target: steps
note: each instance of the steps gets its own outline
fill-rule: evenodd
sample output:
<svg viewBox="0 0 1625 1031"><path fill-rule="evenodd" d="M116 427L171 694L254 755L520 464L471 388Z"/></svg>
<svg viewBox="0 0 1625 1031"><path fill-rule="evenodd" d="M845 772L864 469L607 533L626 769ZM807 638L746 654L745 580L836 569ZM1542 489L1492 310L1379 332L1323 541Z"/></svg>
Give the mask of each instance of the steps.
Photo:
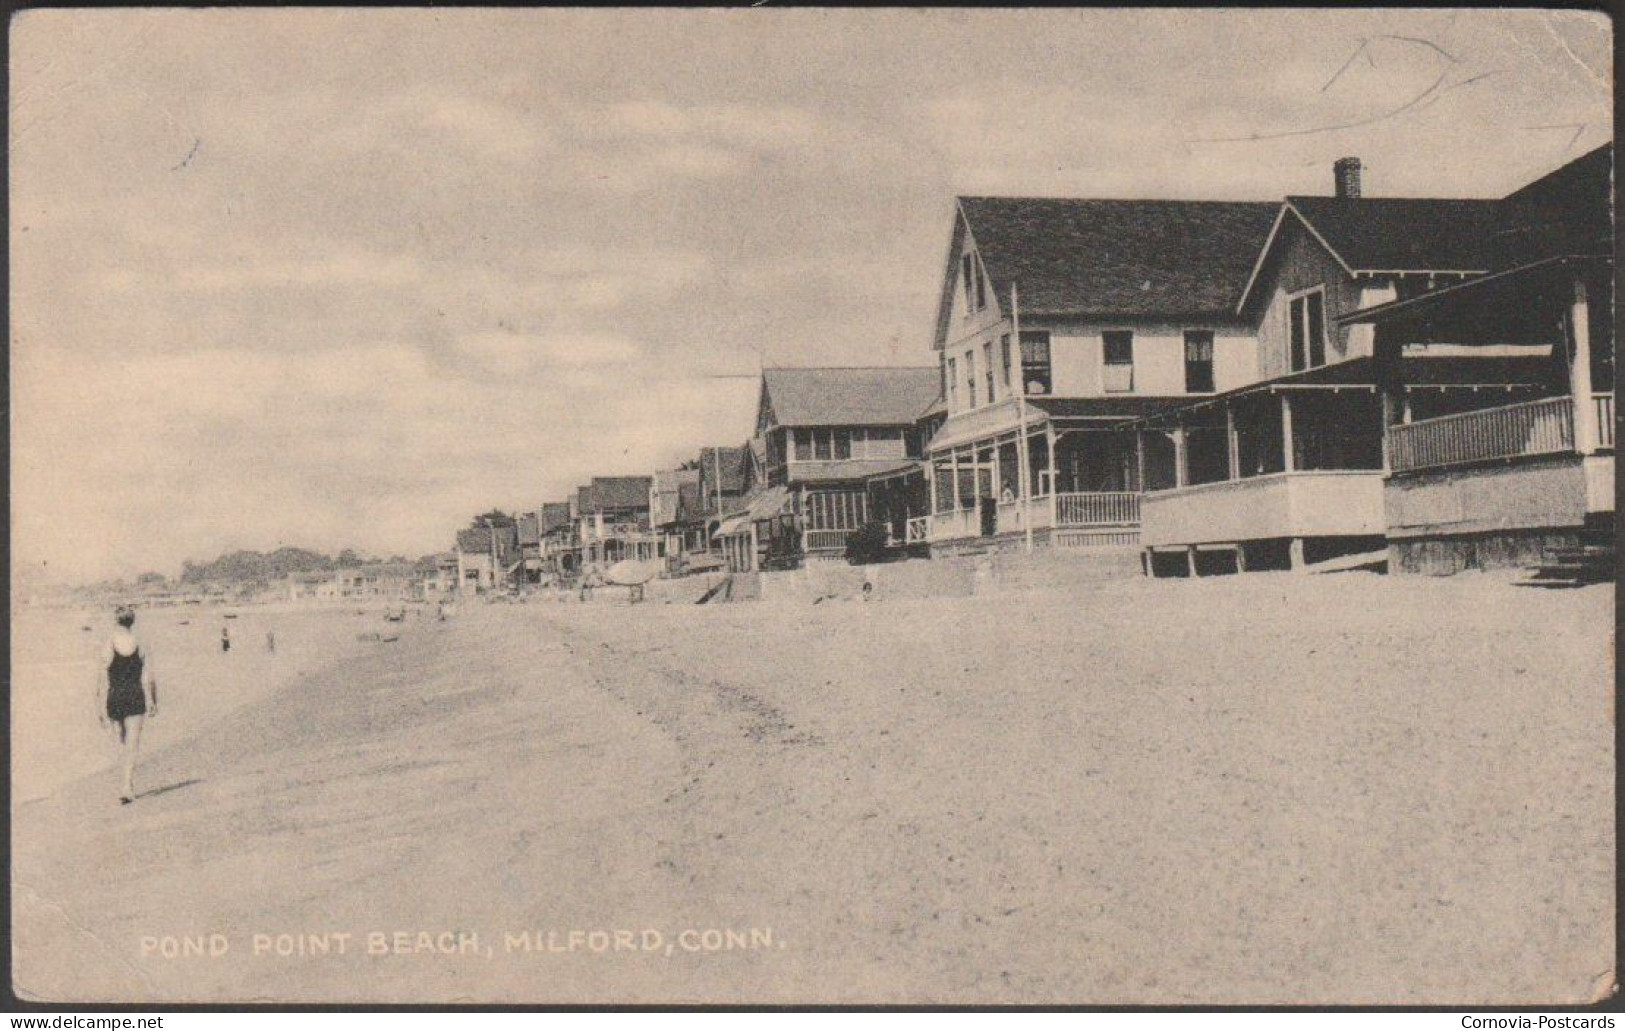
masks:
<svg viewBox="0 0 1625 1031"><path fill-rule="evenodd" d="M1588 523L1579 533L1577 545L1550 549L1548 556L1540 565L1530 569L1519 585L1555 589L1572 588L1615 581L1617 564L1616 534L1611 524Z"/></svg>

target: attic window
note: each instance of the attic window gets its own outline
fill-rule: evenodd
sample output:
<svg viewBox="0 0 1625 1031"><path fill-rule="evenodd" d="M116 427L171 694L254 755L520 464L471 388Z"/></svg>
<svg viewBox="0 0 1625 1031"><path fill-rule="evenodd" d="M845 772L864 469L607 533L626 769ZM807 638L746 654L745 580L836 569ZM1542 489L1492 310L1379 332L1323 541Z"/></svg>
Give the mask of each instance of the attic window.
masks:
<svg viewBox="0 0 1625 1031"><path fill-rule="evenodd" d="M1290 300L1289 310L1290 352L1290 368L1295 372L1324 365L1326 361L1326 338L1323 287L1317 287Z"/></svg>
<svg viewBox="0 0 1625 1031"><path fill-rule="evenodd" d="M982 267L972 251L966 251L962 257L962 276L964 287L967 317L974 313L985 309L987 305L986 284Z"/></svg>

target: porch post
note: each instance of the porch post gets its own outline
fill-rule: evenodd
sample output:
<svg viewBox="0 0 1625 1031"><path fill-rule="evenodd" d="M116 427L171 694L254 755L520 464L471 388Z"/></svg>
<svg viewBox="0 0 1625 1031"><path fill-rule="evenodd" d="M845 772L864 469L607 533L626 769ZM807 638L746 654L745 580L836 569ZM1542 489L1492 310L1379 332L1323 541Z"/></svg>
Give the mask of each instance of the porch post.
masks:
<svg viewBox="0 0 1625 1031"><path fill-rule="evenodd" d="M1290 472L1295 471L1295 459L1293 445L1292 407L1290 393L1282 392L1281 397L1283 447L1283 471Z"/></svg>
<svg viewBox="0 0 1625 1031"><path fill-rule="evenodd" d="M1146 491L1145 468L1145 453L1144 440L1145 430L1136 430L1135 434L1136 456L1137 491L1142 494Z"/></svg>
<svg viewBox="0 0 1625 1031"><path fill-rule="evenodd" d="M1240 480L1239 444L1235 422L1234 409L1233 404L1225 403L1228 478L1233 481Z"/></svg>
<svg viewBox="0 0 1625 1031"><path fill-rule="evenodd" d="M1052 421L1046 421L1047 460L1048 468L1048 501L1050 512L1049 524L1052 532L1057 524L1057 503L1056 450L1057 437ZM1030 457L1030 452L1022 457Z"/></svg>
<svg viewBox="0 0 1625 1031"><path fill-rule="evenodd" d="M1587 293L1584 279L1577 276L1574 282L1572 302L1569 310L1568 327L1570 338L1570 379L1573 410L1573 434L1575 451L1584 456L1596 451L1599 435L1596 407L1592 395L1591 358Z"/></svg>
<svg viewBox="0 0 1625 1031"><path fill-rule="evenodd" d="M1168 432L1173 441L1175 451L1174 460L1174 467L1175 487L1187 486L1188 476L1185 434L1185 428L1181 423Z"/></svg>

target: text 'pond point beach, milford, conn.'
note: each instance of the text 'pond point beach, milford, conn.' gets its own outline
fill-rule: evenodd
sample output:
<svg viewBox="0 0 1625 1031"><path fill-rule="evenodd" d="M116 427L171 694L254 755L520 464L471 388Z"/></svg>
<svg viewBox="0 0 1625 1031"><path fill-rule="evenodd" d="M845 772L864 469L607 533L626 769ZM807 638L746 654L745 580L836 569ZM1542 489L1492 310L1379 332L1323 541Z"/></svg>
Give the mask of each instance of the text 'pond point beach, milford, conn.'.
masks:
<svg viewBox="0 0 1625 1031"><path fill-rule="evenodd" d="M31 10L12 21L11 989L25 1002L140 1004L1548 1006L1592 1004L1616 992L1613 30L1607 17L1568 10Z"/></svg>

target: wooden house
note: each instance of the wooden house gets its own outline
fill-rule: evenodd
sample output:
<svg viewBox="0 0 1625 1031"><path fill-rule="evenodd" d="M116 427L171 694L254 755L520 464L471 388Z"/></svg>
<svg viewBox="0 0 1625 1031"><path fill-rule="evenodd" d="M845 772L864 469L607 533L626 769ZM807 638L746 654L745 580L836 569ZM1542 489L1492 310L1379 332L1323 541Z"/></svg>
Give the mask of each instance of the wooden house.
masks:
<svg viewBox="0 0 1625 1031"><path fill-rule="evenodd" d="M1359 162L1346 158L1335 166L1333 197L1287 197L1234 305L1237 315L1257 326L1257 371L1248 381L1143 417L1131 426L1143 489L1141 538L1147 570L1155 575L1187 575L1249 569L1300 568L1349 555L1380 555L1392 531L1386 486L1396 467L1411 462L1386 426L1445 418L1513 404L1515 409L1551 394L1565 381L1564 364L1550 334L1527 333L1510 317L1470 341L1457 331L1404 333L1399 325L1416 323L1406 313L1439 310L1440 299L1477 294L1473 283L1488 280L1508 257L1501 243L1512 207L1502 199L1373 198L1362 195Z"/></svg>
<svg viewBox="0 0 1625 1031"><path fill-rule="evenodd" d="M934 554L1029 546L1136 548L1139 543L1139 467L1132 439L1112 430L1189 398L1223 391L1258 378L1257 328L1235 305L1275 217L1278 204L1191 201L960 197L957 203L943 275L934 342L945 420L929 442L927 471L932 501L929 525L920 524Z"/></svg>
<svg viewBox="0 0 1625 1031"><path fill-rule="evenodd" d="M653 559L663 554L663 542L650 529L650 494L652 476L615 476L611 477L594 477L590 484L579 488L575 497L576 534L582 567L607 565L626 559Z"/></svg>
<svg viewBox="0 0 1625 1031"><path fill-rule="evenodd" d="M940 387L937 369L898 367L778 368L763 370L750 477L758 486L719 527L719 535L737 541L749 535L748 553L734 555L732 564L746 568L792 567L805 561L843 557L848 535L869 520L867 480L873 475L910 467L921 455L918 419L938 398Z"/></svg>

